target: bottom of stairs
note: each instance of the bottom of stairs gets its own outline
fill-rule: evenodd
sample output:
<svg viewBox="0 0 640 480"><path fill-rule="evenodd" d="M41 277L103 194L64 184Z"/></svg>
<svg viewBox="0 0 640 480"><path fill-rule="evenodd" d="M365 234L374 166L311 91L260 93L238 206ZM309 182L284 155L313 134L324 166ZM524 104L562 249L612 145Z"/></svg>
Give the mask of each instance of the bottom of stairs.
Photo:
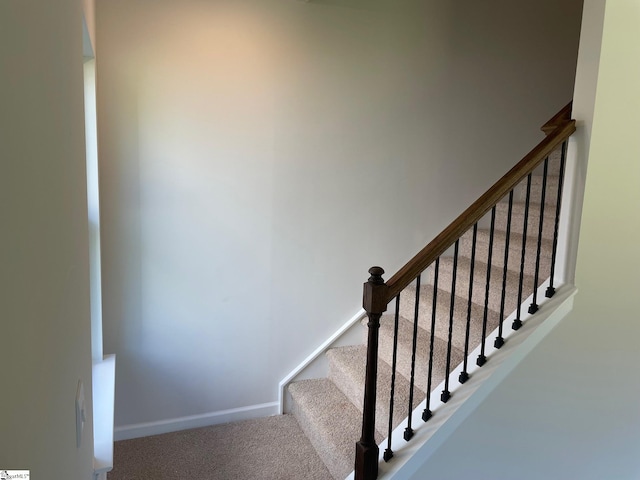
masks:
<svg viewBox="0 0 640 480"><path fill-rule="evenodd" d="M434 435L446 435L447 428L455 428L456 423L447 421L455 414L460 419L471 413L475 407L533 347L570 309L575 288L560 288L553 299L548 299L536 314L523 316L523 325L517 332L510 329L515 313L506 317L504 323L504 344L499 350L492 346L496 331L488 331L485 349L488 362L480 368L475 361L481 349L479 344L472 349L468 365L469 380L459 389L458 376L462 369L462 352L453 347L451 354L450 400L446 403L440 402L440 391L443 387L446 368L442 361L443 348L435 336L431 402L433 417L425 424L420 417L425 406L426 389L418 381L418 375L426 376L426 371L416 368L416 384L413 391L413 426L415 435L408 444L402 437L408 413L410 386L402 371L410 370L411 352L398 353L393 416L393 450L396 455L389 464L380 463L380 476L386 478L391 471L396 471L417 449ZM291 396L291 411L334 479L349 479L354 467L355 445L361 435L366 348L363 344L328 349L329 373L326 378L300 380L290 383L287 388ZM376 441L379 445L387 436L389 420L389 392L392 371L382 347L383 332L393 321L393 317L382 317L380 333L381 347L378 362L378 384L376 404ZM417 363L428 362L428 351L418 349ZM417 337L429 338L429 333L419 327ZM475 395L482 386L485 393ZM474 402L466 402L473 394ZM381 453L387 445L380 447Z"/></svg>
<svg viewBox="0 0 640 480"><path fill-rule="evenodd" d="M353 469L353 461L355 449L355 439L359 439L361 432L362 414L353 404L335 385L332 381L326 378L310 380L304 380L291 384L289 388L293 401L293 413L307 436L334 478L343 480ZM377 435L376 441L380 442L384 439L381 435Z"/></svg>

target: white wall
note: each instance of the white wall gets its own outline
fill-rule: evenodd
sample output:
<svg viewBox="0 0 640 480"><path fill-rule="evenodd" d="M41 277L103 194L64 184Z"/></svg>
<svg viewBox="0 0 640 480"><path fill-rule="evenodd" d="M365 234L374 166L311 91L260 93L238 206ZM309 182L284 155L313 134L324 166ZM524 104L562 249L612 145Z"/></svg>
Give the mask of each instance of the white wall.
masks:
<svg viewBox="0 0 640 480"><path fill-rule="evenodd" d="M83 107L82 8L79 0L48 2L22 0L0 2L0 143L0 215L2 232L0 236L0 380L0 469L30 469L32 478L88 480L92 476L93 444L91 412L91 369L88 270L88 242ZM79 378L84 382L88 417L80 449L76 445L75 395Z"/></svg>
<svg viewBox="0 0 640 480"><path fill-rule="evenodd" d="M125 426L276 401L278 381L360 308L362 284L371 265L380 264L391 274L542 138L537 128L571 98L581 1L540 1L524 7L506 2L427 2L297 1L101 0L97 2L99 135L100 141L105 350L118 354L116 425ZM554 20L558 7L564 22Z"/></svg>
<svg viewBox="0 0 640 480"><path fill-rule="evenodd" d="M95 17L95 0L82 0L82 8L88 35L90 40L91 45L94 52L95 52L96 47L95 43L96 39L95 24L96 26Z"/></svg>
<svg viewBox="0 0 640 480"><path fill-rule="evenodd" d="M640 4L634 0L609 1L586 0L576 86L576 108L582 113L580 139L587 140L580 171L588 164L576 277L577 293L574 309L452 436L440 449L429 453L429 458L411 478L457 479L461 478L524 479L604 479L632 480L640 477L639 447L640 443L640 381L636 370L640 359L637 298L640 287L640 224L638 218L640 207L640 137L637 132L640 121L640 64L633 59L640 58Z"/></svg>

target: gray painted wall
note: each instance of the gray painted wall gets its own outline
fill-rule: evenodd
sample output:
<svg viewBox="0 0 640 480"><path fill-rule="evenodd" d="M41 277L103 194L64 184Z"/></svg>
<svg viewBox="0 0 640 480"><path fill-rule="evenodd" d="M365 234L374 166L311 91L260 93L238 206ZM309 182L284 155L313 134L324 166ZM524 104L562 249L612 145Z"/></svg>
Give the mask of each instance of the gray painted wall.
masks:
<svg viewBox="0 0 640 480"><path fill-rule="evenodd" d="M105 351L118 354L116 424L122 426L201 414L276 401L278 382L360 308L361 286L374 263L393 273L542 138L537 128L572 97L581 4L578 0L527 2L425 2L297 1L98 0L97 7L99 145L101 185Z"/></svg>
<svg viewBox="0 0 640 480"><path fill-rule="evenodd" d="M80 0L48 2L22 0L0 2L0 213L2 232L0 236L0 433L0 469L30 469L32 478L88 480L92 475L93 446L91 410L91 357L90 346L88 239L83 109L82 6ZM86 395L87 419L80 449L76 445L75 397L79 378L83 381Z"/></svg>
<svg viewBox="0 0 640 480"><path fill-rule="evenodd" d="M637 133L640 122L640 68L638 62L629 61L640 57L640 4L633 0L609 2L586 0L576 83L575 114L580 126L573 146L579 150L577 173L587 172L576 274L577 293L574 309L449 438L439 449L428 453L428 458L411 478L458 479L462 478L521 479L605 479L630 480L640 478L640 405L640 383L637 368L640 358L637 298L640 287L640 224L637 217L640 206L640 138Z"/></svg>

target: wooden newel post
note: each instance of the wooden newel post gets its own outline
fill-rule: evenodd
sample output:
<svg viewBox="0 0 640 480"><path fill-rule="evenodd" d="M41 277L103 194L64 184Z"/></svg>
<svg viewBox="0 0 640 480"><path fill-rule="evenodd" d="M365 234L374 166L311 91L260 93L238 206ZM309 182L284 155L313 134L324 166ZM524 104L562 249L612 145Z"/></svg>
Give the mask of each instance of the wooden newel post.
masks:
<svg viewBox="0 0 640 480"><path fill-rule="evenodd" d="M380 267L373 267L368 271L372 275L364 285L363 306L369 318L368 327L367 361L366 370L363 416L362 437L356 444L355 471L355 480L372 480L377 478L379 449L375 439L376 384L377 379L378 341L381 314L386 311L388 302L387 293L388 289L382 277L384 270Z"/></svg>

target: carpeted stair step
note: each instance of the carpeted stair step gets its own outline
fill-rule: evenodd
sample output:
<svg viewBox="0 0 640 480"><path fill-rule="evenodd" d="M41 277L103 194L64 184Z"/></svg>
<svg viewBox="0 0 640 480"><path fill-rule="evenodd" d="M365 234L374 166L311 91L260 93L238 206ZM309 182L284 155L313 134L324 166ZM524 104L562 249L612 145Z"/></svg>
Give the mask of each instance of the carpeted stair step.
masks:
<svg viewBox="0 0 640 480"><path fill-rule="evenodd" d="M558 146L555 150L550 153L549 157L548 174L556 176L559 175L561 159L561 146ZM534 175L542 175L543 171L543 164L540 164L533 172Z"/></svg>
<svg viewBox="0 0 640 480"><path fill-rule="evenodd" d="M524 220L525 204L520 202L514 202L512 208L511 233L523 234ZM529 236L537 238L540 215L540 204L536 203L530 203L529 207L527 227L527 236ZM553 235L555 226L555 207L545 205L543 221L543 238L549 239L553 239ZM496 214L495 229L498 230L506 231L508 214L508 201L501 201L496 206Z"/></svg>
<svg viewBox="0 0 640 480"><path fill-rule="evenodd" d="M557 175L548 174L545 189L545 203L547 206L551 205L555 206L557 198L559 178ZM543 175L532 175L530 198L530 202L540 203L541 199L543 180ZM527 181L526 178L514 189L514 202L525 202L526 198L526 191ZM508 196L503 200L508 201Z"/></svg>
<svg viewBox="0 0 640 480"><path fill-rule="evenodd" d="M492 266L488 302L488 309L500 312L503 278L503 268ZM472 298L474 302L484 306L486 286L487 264L476 260L474 270ZM517 301L519 285L519 272L508 270L505 291L505 315L514 311L517 305ZM470 258L460 257L457 264L456 287L456 296L467 297L469 289L470 271ZM440 261L438 287L446 291L451 291L452 283L453 257L443 257ZM534 276L524 274L523 281L522 299L526 299L533 291ZM426 271L424 282L425 286L433 284L433 267ZM545 280L541 275L538 282L541 283Z"/></svg>
<svg viewBox="0 0 640 480"><path fill-rule="evenodd" d="M466 296L462 297L457 296L454 300L454 311L452 331L452 344L460 350L464 351L467 324L468 308L469 304ZM437 294L435 335L444 341L448 341L448 336L450 317L451 292L439 288ZM422 285L420 290L419 305L419 326L427 331L431 331L433 303L433 287L429 285ZM473 350L481 341L484 312L483 304L472 302L469 329L469 351ZM400 315L412 321L415 316L415 284L410 284L402 293L400 297ZM487 313L487 335L498 326L499 318L499 313L488 308ZM481 299L473 298L476 302Z"/></svg>
<svg viewBox="0 0 640 480"><path fill-rule="evenodd" d="M559 145L555 150L550 153L549 157L548 172L548 176L557 176L559 175L561 159L561 148ZM533 176L542 176L544 168L544 163L541 163L537 168L533 170ZM526 176L525 179L526 182Z"/></svg>
<svg viewBox="0 0 640 480"><path fill-rule="evenodd" d="M303 380L291 383L288 388L292 398L292 412L305 433L334 478L342 480L353 470L354 461L355 443L360 437L362 433L362 414L338 388L333 382L326 378ZM383 440L383 436L377 436L375 441L379 442Z"/></svg>
<svg viewBox="0 0 640 480"><path fill-rule="evenodd" d="M359 410L363 411L363 396L365 381L366 357L366 345L355 345L331 349L326 353L329 360L329 378ZM392 375L392 367L381 358L378 362L378 379L376 403L376 427L379 432L387 432L389 420L390 404L390 391ZM395 390L393 416L393 427L397 426L408 414L410 387L409 380L397 373L395 380ZM414 408L424 399L424 392L418 388L414 388L413 404Z"/></svg>
<svg viewBox="0 0 640 480"><path fill-rule="evenodd" d="M508 269L519 272L521 264L522 244L523 236L519 233L511 233L509 244L509 254L507 262ZM492 255L492 264L497 267L504 268L504 252L506 241L506 235L504 231L496 230L494 233ZM536 266L537 237L530 236L526 238L524 273L530 275L534 275ZM541 244L541 250L539 272L539 277L548 278L550 270L552 249L552 239L543 238ZM478 229L476 243L475 258L486 263L488 256L490 233L489 229ZM470 258L472 253L473 237L471 230L460 238L459 255Z"/></svg>
<svg viewBox="0 0 640 480"><path fill-rule="evenodd" d="M414 323L404 318L399 317L397 361L397 371L406 378L410 380L411 372L411 366ZM415 385L425 393L427 389L428 369L430 346L430 332L422 328L417 328L417 343L415 367ZM392 364L393 348L394 316L385 314L380 320L379 341L379 357L389 364ZM433 389L444 379L446 368L447 342L438 337L434 337L432 384ZM451 355L450 370L454 369L463 359L463 351L452 345Z"/></svg>

